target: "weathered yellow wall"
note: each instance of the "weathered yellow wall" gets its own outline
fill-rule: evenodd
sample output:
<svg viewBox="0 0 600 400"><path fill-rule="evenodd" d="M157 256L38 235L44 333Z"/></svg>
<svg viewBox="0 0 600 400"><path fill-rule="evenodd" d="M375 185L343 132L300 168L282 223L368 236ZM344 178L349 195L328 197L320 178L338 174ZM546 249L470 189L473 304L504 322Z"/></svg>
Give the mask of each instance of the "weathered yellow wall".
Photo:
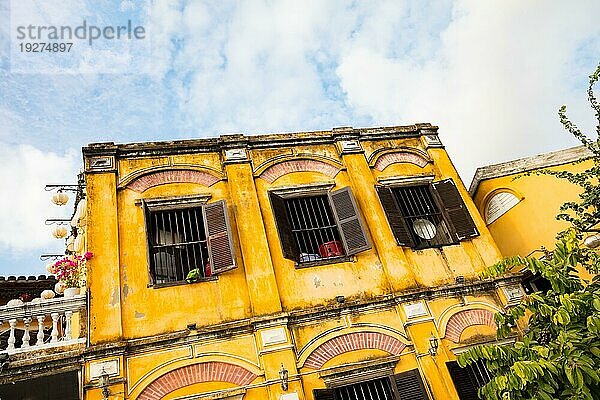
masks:
<svg viewBox="0 0 600 400"><path fill-rule="evenodd" d="M428 315L422 320L408 322L401 305L391 303L370 308L364 304L379 302L394 295L454 284L459 275L472 282L483 269L499 259L500 253L443 148L427 148L419 137L403 139L363 141L364 153L340 155L334 144L249 150L252 162L222 164L223 154L212 152L167 156L119 158L117 171L87 174L88 214L88 249L96 254L89 264L88 287L91 294L91 345L131 340L174 340L173 344L140 345L123 356L122 374L127 383L113 386L127 398L136 398L146 386L164 374L183 366L210 361L240 363L257 372L258 377L247 390L244 399L278 399L282 392L277 378L282 362L290 373L290 391L297 391L300 399L313 399L312 389L325 387L319 374L303 365L312 348L329 339L352 332L386 332L407 345L399 359L395 372L418 368L436 399L457 399L444 363L454 358L450 350L455 344L442 340L439 356L433 358L427 354L428 338L433 333L439 338L438 325L450 307L459 310L463 305L455 295L441 295L427 303ZM157 287L150 287L143 209L135 204L137 200L210 193L210 202L223 200L227 202L238 268L222 274L212 281ZM334 183L334 190L350 186L373 248L353 256L350 261L296 269L294 262L283 257L268 193L273 188L316 183ZM480 232L478 237L438 249L414 250L397 246L375 190L379 178L433 175L435 180L453 178ZM197 183L164 183L139 193L126 187L128 183L148 172L170 166L199 168L219 178L210 188ZM270 183L258 175L268 167L295 156L323 161L341 168L334 178L319 172L291 172ZM391 164L380 172L372 166L378 149L411 148L430 159L424 167L405 162ZM365 362L389 355L382 350L365 349L344 353L328 361L323 368L335 368L350 363ZM361 311L325 314L305 323L286 324L288 316L344 308L334 299L343 295L346 303L362 305ZM235 386L226 382L203 382L177 389L165 398L172 399L200 392L229 389ZM262 346L261 331L279 325L285 329L286 340L278 345ZM496 295L475 295L469 300L493 307L502 306ZM86 391L86 399L100 398L97 388ZM475 328L464 336L474 338L480 331ZM197 330L186 331L186 326L196 323ZM212 337L210 331L222 327ZM480 330L487 336L489 328Z"/></svg>
<svg viewBox="0 0 600 400"><path fill-rule="evenodd" d="M525 256L543 246L550 249L554 247L556 233L568 227L568 223L556 220L556 216L559 212L559 206L568 201L577 201L580 188L566 180L547 175L532 174L528 176L521 174L512 174L485 180L479 184L474 200L480 213L484 216L488 200L497 192L509 190L522 200L519 203L503 215L491 223L488 227L499 248L504 256L520 255ZM570 163L548 168L553 171L560 171L579 172L592 166L591 160L581 163Z"/></svg>

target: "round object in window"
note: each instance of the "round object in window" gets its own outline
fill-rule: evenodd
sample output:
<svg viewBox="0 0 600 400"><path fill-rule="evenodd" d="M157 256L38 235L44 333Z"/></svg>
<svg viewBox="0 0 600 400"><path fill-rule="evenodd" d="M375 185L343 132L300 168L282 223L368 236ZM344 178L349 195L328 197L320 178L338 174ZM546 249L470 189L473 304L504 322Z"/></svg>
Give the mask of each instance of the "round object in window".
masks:
<svg viewBox="0 0 600 400"><path fill-rule="evenodd" d="M417 236L423 239L428 240L433 239L436 235L437 232L436 227L432 222L426 219L419 218L413 221L413 229Z"/></svg>

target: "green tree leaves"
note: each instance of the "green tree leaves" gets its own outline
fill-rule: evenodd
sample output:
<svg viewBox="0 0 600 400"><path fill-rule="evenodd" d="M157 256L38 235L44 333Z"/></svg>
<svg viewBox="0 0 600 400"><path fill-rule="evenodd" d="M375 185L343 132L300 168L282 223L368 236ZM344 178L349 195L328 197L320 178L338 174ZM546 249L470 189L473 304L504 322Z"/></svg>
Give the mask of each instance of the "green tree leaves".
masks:
<svg viewBox="0 0 600 400"><path fill-rule="evenodd" d="M593 88L600 78L600 65L590 77L588 98L598 120L596 139L590 139L577 128L566 116L566 107L560 107L559 118L565 129L581 141L591 151L593 166L583 172L547 171L542 173L564 179L581 187L583 191L578 202L568 202L563 205L557 218L570 222L571 227L557 235L557 241L553 251L542 249L544 256L540 258L514 256L503 260L488 269L481 277L486 278L507 274L516 269L526 268L535 274L539 274L550 282L551 289L544 293L538 292L526 296L520 304L496 315L497 335L499 339L512 338L515 343L508 345L488 345L474 347L461 354L458 358L459 365L463 366L482 359L494 378L479 390L480 398L490 400L560 399L579 400L600 400L600 276L600 256L598 251L585 247L582 241L585 232L600 225L600 106L594 95ZM523 332L516 332L517 320L528 317L528 328ZM582 281L581 271L588 271L594 277L589 281Z"/></svg>

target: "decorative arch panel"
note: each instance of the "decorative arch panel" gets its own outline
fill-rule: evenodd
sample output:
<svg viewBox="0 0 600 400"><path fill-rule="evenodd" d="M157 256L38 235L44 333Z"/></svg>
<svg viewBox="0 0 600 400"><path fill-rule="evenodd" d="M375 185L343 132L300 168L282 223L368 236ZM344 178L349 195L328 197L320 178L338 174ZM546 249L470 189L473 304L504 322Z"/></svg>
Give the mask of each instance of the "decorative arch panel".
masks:
<svg viewBox="0 0 600 400"><path fill-rule="evenodd" d="M258 376L254 373L240 366L222 362L207 362L185 366L172 370L161 376L148 385L141 393L138 397L139 400L159 400L169 393L183 387L198 383L214 381L227 382L240 386L248 385Z"/></svg>
<svg viewBox="0 0 600 400"><path fill-rule="evenodd" d="M486 325L495 329L496 329L496 325L494 321L494 314L492 311L485 309L470 309L457 312L450 317L447 323L445 333L446 338L456 343L460 343L460 338L462 333L467 327L475 325Z"/></svg>
<svg viewBox="0 0 600 400"><path fill-rule="evenodd" d="M369 349L376 349L384 351L393 355L399 355L407 345L396 338L379 332L356 332L342 335L332 338L323 343L313 350L306 360L303 366L315 369L319 369L328 361L338 355L356 350Z"/></svg>
<svg viewBox="0 0 600 400"><path fill-rule="evenodd" d="M134 179L126 185L126 187L140 193L152 187L169 183L197 183L208 187L211 186L220 180L219 178L212 174L202 171L187 169L171 169L160 171L147 173Z"/></svg>
<svg viewBox="0 0 600 400"><path fill-rule="evenodd" d="M294 172L316 172L321 173L332 178L338 174L341 168L322 161L310 159L299 159L293 160L283 161L270 166L263 171L259 176L261 178L265 180L269 183L272 183L282 176Z"/></svg>
<svg viewBox="0 0 600 400"><path fill-rule="evenodd" d="M388 151L377 154L371 164L377 171L383 171L388 166L395 163L410 163L418 166L422 168L426 166L430 161L429 157L416 151L402 150L396 150L392 151Z"/></svg>

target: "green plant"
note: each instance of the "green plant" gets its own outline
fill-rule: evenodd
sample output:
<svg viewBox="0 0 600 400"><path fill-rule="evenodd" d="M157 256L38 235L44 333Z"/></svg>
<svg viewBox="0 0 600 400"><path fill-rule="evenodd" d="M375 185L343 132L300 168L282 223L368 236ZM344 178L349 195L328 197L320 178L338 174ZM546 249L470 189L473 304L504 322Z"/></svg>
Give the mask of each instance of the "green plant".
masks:
<svg viewBox="0 0 600 400"><path fill-rule="evenodd" d="M600 278L596 275L600 270L600 257L598 251L583 246L583 235L600 223L600 108L592 90L600 77L600 65L590 77L588 98L598 121L595 140L590 139L566 117L566 107L560 107L559 117L563 127L590 150L593 166L581 172L545 171L541 173L565 179L581 187L582 191L577 202L568 202L561 206L557 219L568 221L571 227L557 235L557 241L552 251L544 251L544 256L539 259L532 257L510 257L491 267L483 274L483 278L507 274L516 267L526 266L532 273L539 274L550 282L552 288L545 293L534 293L524 297L522 303L495 316L498 339L516 335L516 343L507 346L495 345L477 346L460 355L458 359L459 365L463 366L483 359L493 378L479 390L479 398L491 400L551 399L600 399ZM520 318L528 318L525 332L516 332L517 323ZM586 282L580 277L585 270L594 277Z"/></svg>
<svg viewBox="0 0 600 400"><path fill-rule="evenodd" d="M199 268L195 268L195 269L190 270L186 277L186 282L191 283L197 282L201 277Z"/></svg>

